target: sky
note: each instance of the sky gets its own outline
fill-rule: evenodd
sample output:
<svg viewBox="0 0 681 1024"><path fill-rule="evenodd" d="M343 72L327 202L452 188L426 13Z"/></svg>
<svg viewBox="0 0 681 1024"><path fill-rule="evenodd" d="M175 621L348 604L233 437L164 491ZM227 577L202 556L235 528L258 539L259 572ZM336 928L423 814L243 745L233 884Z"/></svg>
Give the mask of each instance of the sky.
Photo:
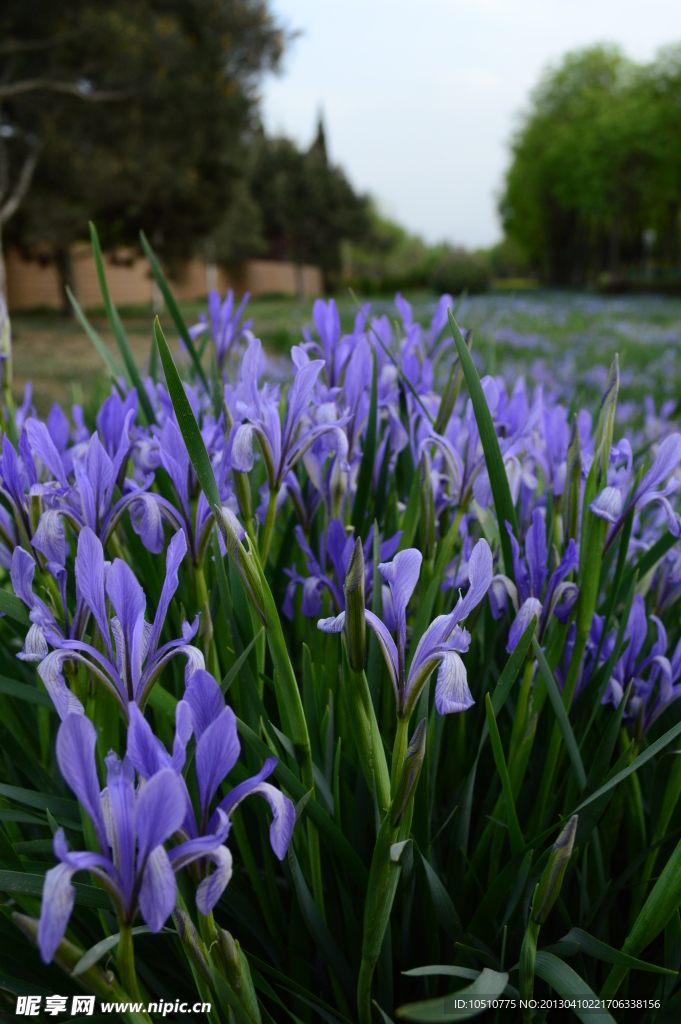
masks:
<svg viewBox="0 0 681 1024"><path fill-rule="evenodd" d="M476 248L494 243L502 234L495 206L509 159L509 143L541 72L568 51L601 42L615 43L632 59L649 62L661 46L681 41L681 2L675 0L336 0L270 0L280 24L301 34L290 44L281 75L268 77L261 88L264 122L269 133L284 133L306 147L313 140L318 112L323 112L330 157L342 166L356 190L371 193L386 214L430 242L443 240Z"/></svg>

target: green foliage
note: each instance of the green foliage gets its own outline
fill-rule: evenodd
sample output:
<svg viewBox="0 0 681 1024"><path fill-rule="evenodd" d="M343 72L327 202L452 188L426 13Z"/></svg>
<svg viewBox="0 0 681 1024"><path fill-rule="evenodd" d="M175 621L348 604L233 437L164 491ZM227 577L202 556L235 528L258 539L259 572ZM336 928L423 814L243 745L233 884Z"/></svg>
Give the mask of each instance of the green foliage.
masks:
<svg viewBox="0 0 681 1024"><path fill-rule="evenodd" d="M507 237L525 252L532 266L550 283L577 286L590 282L617 283L628 270L648 279L658 270L678 269L681 190L681 147L679 141L681 78L681 48L664 49L650 65L636 65L613 48L596 47L568 54L557 67L548 68L532 96L530 107L512 143L512 159L499 205Z"/></svg>

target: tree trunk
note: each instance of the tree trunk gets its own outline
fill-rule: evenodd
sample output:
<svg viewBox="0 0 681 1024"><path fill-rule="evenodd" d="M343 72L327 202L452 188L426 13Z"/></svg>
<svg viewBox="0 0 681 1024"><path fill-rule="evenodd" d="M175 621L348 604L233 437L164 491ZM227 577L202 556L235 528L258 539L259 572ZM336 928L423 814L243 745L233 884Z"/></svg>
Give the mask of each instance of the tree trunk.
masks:
<svg viewBox="0 0 681 1024"><path fill-rule="evenodd" d="M2 240L2 226L0 223L0 302L4 301L6 305L8 303L7 288L6 266L4 256L4 252Z"/></svg>
<svg viewBox="0 0 681 1024"><path fill-rule="evenodd" d="M68 288L75 294L73 274L73 268L70 250L69 246L61 246L55 250L54 259L55 265L59 279L60 290L60 294L62 298L62 310L65 316L73 316L73 310L66 289Z"/></svg>

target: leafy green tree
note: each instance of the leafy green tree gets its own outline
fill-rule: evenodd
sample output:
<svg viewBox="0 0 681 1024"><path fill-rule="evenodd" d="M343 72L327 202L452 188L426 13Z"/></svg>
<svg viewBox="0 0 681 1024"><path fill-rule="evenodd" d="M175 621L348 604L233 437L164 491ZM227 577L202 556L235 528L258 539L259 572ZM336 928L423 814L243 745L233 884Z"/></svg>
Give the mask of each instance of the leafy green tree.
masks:
<svg viewBox="0 0 681 1024"><path fill-rule="evenodd" d="M142 227L170 262L188 256L198 240L210 234L223 221L232 201L239 197L250 139L257 127L257 85L264 70L276 68L286 39L269 12L267 0L71 0L36 0L30 4L7 0L0 11L0 35L6 40L4 77L11 81L38 81L34 89L0 97L7 150L41 150L31 186L11 225L11 239L29 254L45 253L56 261L65 284L69 279L68 254L70 243L86 233L88 217L99 222L104 246L134 243ZM101 104L76 102L76 96L110 96L105 112ZM54 88L55 81L69 84L69 90Z"/></svg>
<svg viewBox="0 0 681 1024"><path fill-rule="evenodd" d="M262 213L263 231L269 255L276 258L293 260L298 265L308 262L318 264L323 270L327 287L332 287L337 283L341 269L341 246L342 242L363 239L368 231L368 200L354 192L342 169L329 163L323 123L320 117L315 139L308 151L301 151L287 138L268 139L262 132L254 145L251 182L252 195Z"/></svg>

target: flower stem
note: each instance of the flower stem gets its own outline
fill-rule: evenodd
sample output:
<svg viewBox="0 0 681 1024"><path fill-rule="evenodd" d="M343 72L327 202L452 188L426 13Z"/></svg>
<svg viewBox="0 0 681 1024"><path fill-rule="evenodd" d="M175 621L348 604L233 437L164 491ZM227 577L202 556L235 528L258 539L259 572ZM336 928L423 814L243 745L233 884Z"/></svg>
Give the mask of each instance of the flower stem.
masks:
<svg viewBox="0 0 681 1024"><path fill-rule="evenodd" d="M266 564L273 535L276 515L278 491L270 492L268 507L260 538L259 551L259 556L263 568Z"/></svg>
<svg viewBox="0 0 681 1024"><path fill-rule="evenodd" d="M358 988L357 992L358 1006L359 1024L371 1024L371 988L375 964L364 957L362 957L358 981Z"/></svg>
<svg viewBox="0 0 681 1024"><path fill-rule="evenodd" d="M141 999L135 967L132 934L132 925L125 923L120 926L119 938L117 950L117 962L121 981L129 997L133 1000L137 1001Z"/></svg>
<svg viewBox="0 0 681 1024"><path fill-rule="evenodd" d="M391 793L394 796L397 783L406 752L408 741L408 736L409 718L397 716L397 729L393 747L391 769Z"/></svg>

